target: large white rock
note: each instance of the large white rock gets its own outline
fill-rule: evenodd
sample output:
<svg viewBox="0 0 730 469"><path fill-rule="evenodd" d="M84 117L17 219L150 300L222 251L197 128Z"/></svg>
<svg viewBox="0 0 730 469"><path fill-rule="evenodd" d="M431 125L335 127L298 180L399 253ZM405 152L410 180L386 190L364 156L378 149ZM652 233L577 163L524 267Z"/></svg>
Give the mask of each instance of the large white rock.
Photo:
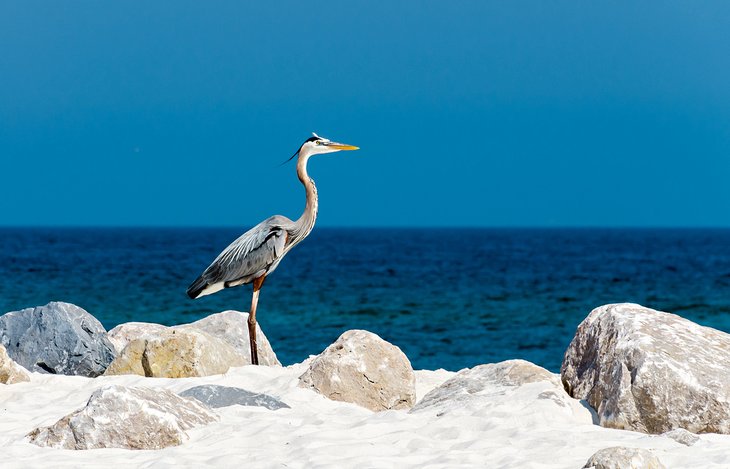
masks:
<svg viewBox="0 0 730 469"><path fill-rule="evenodd" d="M186 430L215 421L217 417L195 400L180 397L167 390L141 387L131 388L120 386L107 386L94 392L85 407L62 418L53 425L35 429L28 436L31 442L37 445L76 450L100 448L157 449L179 445L188 439Z"/></svg>
<svg viewBox="0 0 730 469"><path fill-rule="evenodd" d="M108 367L105 373L107 375L135 374L143 376L173 378L205 376L226 373L230 367L243 366L246 362L231 346L222 340L194 328L176 329L169 328L156 335L146 335L145 338L136 339L129 343Z"/></svg>
<svg viewBox="0 0 730 469"><path fill-rule="evenodd" d="M26 370L11 359L8 355L4 346L0 345L0 384L12 384L20 382L26 382L30 380L30 378Z"/></svg>
<svg viewBox="0 0 730 469"><path fill-rule="evenodd" d="M586 400L596 410L601 426L658 434L677 428L683 428L694 433L730 433L730 335L707 327L703 327L675 315L654 310L634 304L613 304L596 308L580 325L565 355L561 370L562 380L566 389L573 397Z"/></svg>
<svg viewBox="0 0 730 469"><path fill-rule="evenodd" d="M94 377L102 374L114 357L114 348L106 337L106 331L99 321L83 309L75 305L61 302L51 302L46 305L7 313L0 317L0 344L5 346L10 357L21 366L35 372Z"/></svg>
<svg viewBox="0 0 730 469"><path fill-rule="evenodd" d="M234 348L243 360L243 364L251 364L250 346L247 323L249 313L243 313L236 311L230 310L208 316L192 323L169 327L154 323L134 322L121 324L109 331L109 339L117 350L117 353L121 353L128 343L137 339L147 339L158 336L163 332L174 329L186 329L191 328L205 332L225 342ZM257 341L259 365L281 366L268 340L262 331L259 324L257 324Z"/></svg>
<svg viewBox="0 0 730 469"><path fill-rule="evenodd" d="M192 327L208 333L223 340L235 348L244 359L246 364L251 364L250 342L247 323L248 319L248 313L230 310L211 315L192 323L177 327ZM256 335L259 365L281 366L268 340L257 323Z"/></svg>
<svg viewBox="0 0 730 469"><path fill-rule="evenodd" d="M649 451L645 449L622 447L610 447L597 451L586 463L583 469L666 469L659 459Z"/></svg>
<svg viewBox="0 0 730 469"><path fill-rule="evenodd" d="M160 324L141 322L130 322L117 325L108 332L107 337L114 347L117 355L121 353L128 343L134 340L154 337L158 335L169 328Z"/></svg>
<svg viewBox="0 0 730 469"><path fill-rule="evenodd" d="M361 330L351 330L344 333L331 345L311 361L309 368L299 379L299 386L311 389L333 400L353 403L374 411L410 408L415 401L415 375L408 359L399 348L385 341L375 334Z"/></svg>
<svg viewBox="0 0 730 469"><path fill-rule="evenodd" d="M451 378L429 392L411 409L410 413L429 413L438 417L448 414L463 415L467 418L482 416L486 418L509 415L516 425L537 427L564 422L570 425L592 424L592 414L578 401L572 398L564 391L558 375L524 360L509 360L503 362L482 365L460 371Z"/></svg>

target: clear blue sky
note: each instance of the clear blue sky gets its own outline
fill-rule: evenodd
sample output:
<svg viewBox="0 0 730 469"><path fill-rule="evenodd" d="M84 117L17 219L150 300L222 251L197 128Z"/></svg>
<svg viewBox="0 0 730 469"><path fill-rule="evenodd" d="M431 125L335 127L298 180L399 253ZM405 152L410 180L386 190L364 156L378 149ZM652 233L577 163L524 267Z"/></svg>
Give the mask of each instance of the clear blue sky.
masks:
<svg viewBox="0 0 730 469"><path fill-rule="evenodd" d="M611 6L581 1L480 1L244 2L238 1L112 2L7 1L0 4L0 225L252 225L272 214L298 217L305 201L293 165L278 167L312 132L362 147L362 151L320 156L309 163L320 192L320 224L332 226L394 225L547 226L730 226L730 2L610 2Z"/></svg>

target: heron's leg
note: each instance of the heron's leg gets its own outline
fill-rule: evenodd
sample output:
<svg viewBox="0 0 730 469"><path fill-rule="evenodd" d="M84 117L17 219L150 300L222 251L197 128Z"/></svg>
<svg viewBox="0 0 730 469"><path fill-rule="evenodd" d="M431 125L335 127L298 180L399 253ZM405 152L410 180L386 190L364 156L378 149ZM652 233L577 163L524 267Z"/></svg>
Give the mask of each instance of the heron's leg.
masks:
<svg viewBox="0 0 730 469"><path fill-rule="evenodd" d="M256 336L256 314L259 292L266 276L261 277L257 278L253 281L253 292L251 308L250 308L248 320L248 325L251 354L251 361L253 365L259 365L258 360Z"/></svg>

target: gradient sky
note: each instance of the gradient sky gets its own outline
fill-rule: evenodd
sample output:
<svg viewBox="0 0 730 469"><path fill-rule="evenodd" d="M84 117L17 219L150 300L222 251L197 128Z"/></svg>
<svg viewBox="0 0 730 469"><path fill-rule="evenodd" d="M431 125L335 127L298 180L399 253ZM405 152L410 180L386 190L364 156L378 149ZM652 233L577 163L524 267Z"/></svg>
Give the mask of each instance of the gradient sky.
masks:
<svg viewBox="0 0 730 469"><path fill-rule="evenodd" d="M361 151L319 156L309 163L320 192L320 224L332 226L730 226L730 2L641 2L485 1L249 2L233 1L118 2L50 1L0 2L0 199L3 225L252 225L273 213L298 218L305 201L293 165L279 166L312 132L362 147Z"/></svg>

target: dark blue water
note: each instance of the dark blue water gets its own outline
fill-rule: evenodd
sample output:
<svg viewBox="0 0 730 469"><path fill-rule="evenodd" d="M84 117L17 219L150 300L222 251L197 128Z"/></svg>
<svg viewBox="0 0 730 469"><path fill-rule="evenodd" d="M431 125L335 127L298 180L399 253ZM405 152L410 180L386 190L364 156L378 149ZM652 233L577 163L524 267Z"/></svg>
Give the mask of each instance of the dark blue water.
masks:
<svg viewBox="0 0 730 469"><path fill-rule="evenodd" d="M416 368L452 370L512 358L524 358L556 371L579 322L596 306L613 302L636 302L730 332L730 230L498 229L315 229L311 236L291 252L265 284L259 304L259 320L283 364L295 363L319 352L347 329L368 329L402 348ZM125 321L150 321L169 325L189 322L225 309L248 310L251 286L229 289L195 301L185 296L186 287L242 229L0 229L0 313L59 300L75 303L96 316L108 329Z"/></svg>

